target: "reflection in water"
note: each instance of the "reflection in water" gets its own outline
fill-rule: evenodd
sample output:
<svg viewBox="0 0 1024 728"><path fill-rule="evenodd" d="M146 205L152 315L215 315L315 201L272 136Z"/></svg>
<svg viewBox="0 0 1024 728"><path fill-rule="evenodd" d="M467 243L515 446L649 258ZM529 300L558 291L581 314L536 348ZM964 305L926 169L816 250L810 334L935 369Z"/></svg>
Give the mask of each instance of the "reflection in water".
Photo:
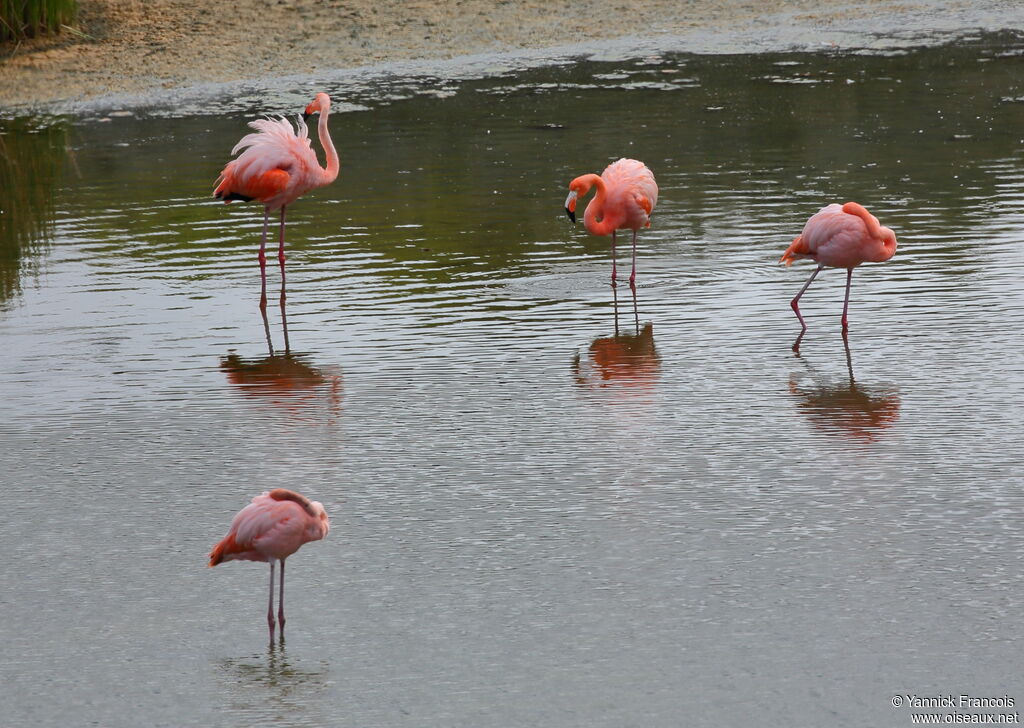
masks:
<svg viewBox="0 0 1024 728"><path fill-rule="evenodd" d="M67 127L62 123L35 129L25 119L0 123L0 305L21 290L20 276L35 266L26 265L39 256L50 237L54 211L53 195L67 151Z"/></svg>
<svg viewBox="0 0 1024 728"><path fill-rule="evenodd" d="M245 359L232 351L221 359L220 367L225 373L229 382L238 387L244 394L260 398L296 417L323 406L326 411L328 423L332 424L340 413L341 403L341 372L335 367L317 368L308 363L305 356L290 352L285 305L282 299L281 316L284 346L284 353L275 353L266 308L260 308L266 337L269 356L258 359Z"/></svg>
<svg viewBox="0 0 1024 728"><path fill-rule="evenodd" d="M221 683L223 693L229 696L232 709L244 716L241 725L305 725L324 724L318 720L324 716L310 715L312 705L323 705L322 701L315 700L327 685L328 666L322 664L313 669L303 668L290 659L283 644L270 646L266 654L242 658L223 658L215 664L217 681Z"/></svg>
<svg viewBox="0 0 1024 728"><path fill-rule="evenodd" d="M640 328L635 286L631 288L633 333L620 333L617 287L612 286L613 296L615 331L613 336L602 336L593 340L587 352L586 360L579 352L574 356L573 371L578 384L593 387L604 387L613 384L619 384L635 387L648 388L656 382L660 375L660 360L655 347L652 322L648 322Z"/></svg>
<svg viewBox="0 0 1024 728"><path fill-rule="evenodd" d="M847 359L848 381L835 385L825 385L818 383L814 387L801 386L799 374L791 374L789 384L790 392L800 398L799 410L823 430L864 442L875 442L880 436L882 431L892 426L899 418L900 398L897 391L865 388L855 383L848 338L844 335L843 339ZM819 380L818 374L805 359L803 360L814 380Z"/></svg>

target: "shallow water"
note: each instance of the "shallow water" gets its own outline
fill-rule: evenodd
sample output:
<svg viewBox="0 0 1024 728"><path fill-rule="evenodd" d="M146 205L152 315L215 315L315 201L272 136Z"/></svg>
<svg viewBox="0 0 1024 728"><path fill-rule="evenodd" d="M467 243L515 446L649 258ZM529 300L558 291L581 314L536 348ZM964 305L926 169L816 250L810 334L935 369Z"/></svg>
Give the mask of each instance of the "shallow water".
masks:
<svg viewBox="0 0 1024 728"><path fill-rule="evenodd" d="M3 173L22 194L5 204L0 313L6 527L0 680L11 725L679 726L814 725L909 725L909 709L893 709L893 694L1011 696L1023 701L1021 455L1024 192L1022 43L1013 36L992 37L897 55L664 56L560 66L427 89L404 99L325 89L354 105L330 121L342 158L342 177L289 208L287 309L278 307L276 265L266 323L259 314L256 252L262 221L255 206L223 206L208 198L215 175L255 112L168 119L118 116L46 127L7 124ZM266 650L264 566L241 563L206 570L204 556L248 497L281 485L322 500L332 518L332 534L289 561L287 645ZM609 244L569 225L561 208L568 180L625 154L646 161L662 187L653 227L640 235L638 289L609 287ZM826 270L801 301L810 328L797 355L791 349L798 327L788 304L811 268L777 266L779 254L823 203L860 200L899 236L897 257L854 273L848 350L839 331L844 275Z"/></svg>

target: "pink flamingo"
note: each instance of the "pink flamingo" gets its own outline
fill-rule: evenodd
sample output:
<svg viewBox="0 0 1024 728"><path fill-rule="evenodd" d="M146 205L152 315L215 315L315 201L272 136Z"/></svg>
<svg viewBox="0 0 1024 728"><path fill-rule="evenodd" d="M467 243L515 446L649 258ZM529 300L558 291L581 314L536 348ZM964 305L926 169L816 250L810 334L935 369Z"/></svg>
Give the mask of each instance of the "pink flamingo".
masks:
<svg viewBox="0 0 1024 728"><path fill-rule="evenodd" d="M642 228L650 227L650 216L657 202L658 188L653 173L641 162L632 159L622 158L608 166L601 175L587 174L573 179L569 186L570 192L565 202L566 212L572 222L576 222L575 213L578 198L586 195L593 186L598 190L584 212L585 227L591 234L601 236L612 235L612 285L616 283L616 262L615 257L616 229L629 229L633 230L632 247L632 271L629 279L630 285L634 285L636 274L636 243L637 231Z"/></svg>
<svg viewBox="0 0 1024 728"><path fill-rule="evenodd" d="M279 560L281 565L280 590L277 618L283 640L285 623L284 608L284 573L285 559L306 543L324 538L329 533L329 519L321 503L313 501L298 493L278 487L253 498L251 503L236 514L227 535L213 547L209 555L209 566L213 567L225 561L238 560L270 562L270 584L267 616L271 642L273 642L275 627L273 606L274 592L274 564Z"/></svg>
<svg viewBox="0 0 1024 728"><path fill-rule="evenodd" d="M878 220L861 205L855 202L848 202L843 205L830 204L809 218L800 235L796 237L779 260L789 266L795 259L808 258L815 260L819 265L790 303L802 327L800 337L808 329L798 307L798 301L824 266L847 268L846 292L841 322L844 335L848 328L847 312L853 268L865 262L884 262L894 255L897 243L893 230L880 225Z"/></svg>
<svg viewBox="0 0 1024 728"><path fill-rule="evenodd" d="M331 98L325 93L318 93L297 122L295 130L286 119L261 119L248 123L256 131L243 137L232 150L232 155L244 149L241 155L227 163L219 177L213 195L227 203L236 200L246 201L257 200L264 205L264 226L259 256L262 284L261 309L266 307L266 264L265 249L270 211L280 209L280 229L278 257L282 279L282 301L284 297L285 266L284 239L286 207L307 191L329 184L336 179L339 171L339 158L330 137L327 125ZM327 167L322 169L308 137L305 120L318 111L320 115L318 126L319 137L325 152Z"/></svg>

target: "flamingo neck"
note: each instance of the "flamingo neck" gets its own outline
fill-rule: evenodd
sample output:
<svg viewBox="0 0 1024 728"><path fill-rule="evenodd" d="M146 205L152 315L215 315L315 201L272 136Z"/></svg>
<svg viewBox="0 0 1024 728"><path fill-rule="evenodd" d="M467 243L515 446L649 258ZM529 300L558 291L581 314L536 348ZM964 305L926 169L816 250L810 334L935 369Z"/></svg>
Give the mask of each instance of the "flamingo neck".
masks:
<svg viewBox="0 0 1024 728"><path fill-rule="evenodd" d="M884 262L894 255L897 244L894 232L889 228L880 225L879 220L858 203L854 202L847 202L842 208L843 212L860 217L863 221L869 235L882 245L874 262Z"/></svg>
<svg viewBox="0 0 1024 728"><path fill-rule="evenodd" d="M596 188L596 194L585 210L584 221L586 229L592 234L602 236L611 234L617 228L617 221L609 218L605 213L605 206L607 198L607 190L605 182L601 177L595 174L583 175L581 180L588 188L592 186Z"/></svg>
<svg viewBox="0 0 1024 728"><path fill-rule="evenodd" d="M321 144L324 149L327 163L326 169L321 170L322 179L321 184L324 185L331 183L336 179L339 173L340 163L339 157L331 139L328 127L329 106L320 110L318 125L318 133Z"/></svg>

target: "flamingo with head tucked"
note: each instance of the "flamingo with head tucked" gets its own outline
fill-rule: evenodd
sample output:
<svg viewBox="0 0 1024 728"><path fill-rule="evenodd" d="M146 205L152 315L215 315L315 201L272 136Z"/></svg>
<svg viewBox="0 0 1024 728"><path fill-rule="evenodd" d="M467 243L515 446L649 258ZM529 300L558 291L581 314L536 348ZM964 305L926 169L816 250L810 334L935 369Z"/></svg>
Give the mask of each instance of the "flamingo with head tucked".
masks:
<svg viewBox="0 0 1024 728"><path fill-rule="evenodd" d="M809 258L815 260L818 265L802 288L792 300L791 305L802 327L800 337L806 331L807 326L800 312L798 304L800 298L823 267L839 267L847 269L846 291L841 322L844 335L848 328L847 315L853 268L865 262L883 262L889 260L896 251L897 243L894 231L883 225L861 205L855 202L848 202L843 205L830 204L809 218L800 235L796 237L779 260L789 265L796 259Z"/></svg>
<svg viewBox="0 0 1024 728"><path fill-rule="evenodd" d="M285 268L284 237L286 207L309 190L329 184L337 178L339 170L339 158L330 137L327 124L331 101L327 94L320 92L306 108L302 119L297 120L295 129L285 118L255 120L248 125L256 131L243 137L232 150L233 155L244 149L238 157L227 163L219 177L213 195L227 203L237 200L246 201L256 200L264 204L264 220L262 240L258 257L261 268L261 309L266 307L266 263L265 250L270 212L280 208L279 261L282 279L282 301L284 297ZM305 120L318 111L320 115L318 126L319 137L325 152L327 164L326 168L321 167L309 140Z"/></svg>
<svg viewBox="0 0 1024 728"><path fill-rule="evenodd" d="M290 490L277 488L253 498L250 504L237 513L233 519L228 534L214 546L209 555L209 567L231 560L249 560L270 563L270 585L267 617L271 642L273 642L275 627L273 604L274 600L274 567L276 561L280 561L281 571L277 621L282 641L284 636L284 567L286 558L297 551L305 543L324 538L330 530L329 519L321 503Z"/></svg>
<svg viewBox="0 0 1024 728"><path fill-rule="evenodd" d="M593 186L598 190L584 212L584 225L591 234L601 236L612 235L612 284L616 285L616 262L615 257L616 229L629 229L633 230L632 245L632 267L629 283L634 286L636 274L636 239L638 229L650 227L650 216L657 202L658 188L653 173L643 163L633 159L622 158L608 166L600 176L593 174L582 175L572 180L569 186L570 192L565 202L566 213L574 223L578 198L585 196Z"/></svg>

